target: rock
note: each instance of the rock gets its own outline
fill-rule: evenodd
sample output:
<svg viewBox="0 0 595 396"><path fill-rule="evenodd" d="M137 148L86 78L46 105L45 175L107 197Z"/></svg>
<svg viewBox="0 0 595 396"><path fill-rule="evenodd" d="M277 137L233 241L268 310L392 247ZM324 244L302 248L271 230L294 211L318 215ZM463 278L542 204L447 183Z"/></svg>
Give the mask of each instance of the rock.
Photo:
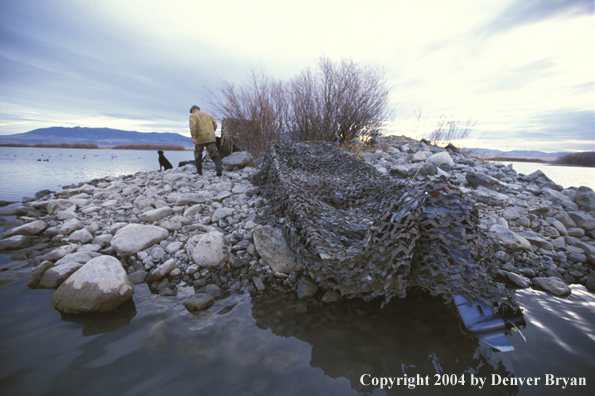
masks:
<svg viewBox="0 0 595 396"><path fill-rule="evenodd" d="M91 242L94 239L93 236L87 229L83 228L72 233L69 237L70 241L74 242L78 242L84 244Z"/></svg>
<svg viewBox="0 0 595 396"><path fill-rule="evenodd" d="M502 271L507 280L509 281L516 286L520 288L526 288L530 287L530 280L520 275L510 272L506 271Z"/></svg>
<svg viewBox="0 0 595 396"><path fill-rule="evenodd" d="M177 206L192 205L197 204L201 204L206 202L208 197L210 197L210 194L204 191L197 193L181 193L183 194L175 193L170 194L167 198L167 201Z"/></svg>
<svg viewBox="0 0 595 396"><path fill-rule="evenodd" d="M41 263L33 268L29 277L27 281L27 286L30 288L36 288L44 273L48 269L54 266L54 263L46 260Z"/></svg>
<svg viewBox="0 0 595 396"><path fill-rule="evenodd" d="M543 248L547 250L553 250L553 248L552 244L536 234L534 232L530 231L522 231L524 232L520 232L517 234L526 239L532 244L539 247Z"/></svg>
<svg viewBox="0 0 595 396"><path fill-rule="evenodd" d="M6 238L0 240L0 251L5 250L19 249L27 245L30 241L30 237L23 235L17 235Z"/></svg>
<svg viewBox="0 0 595 396"><path fill-rule="evenodd" d="M75 206L72 202L65 199L58 199L54 200L50 200L48 203L46 208L49 214L56 214L60 212Z"/></svg>
<svg viewBox="0 0 595 396"><path fill-rule="evenodd" d="M574 228L570 228L567 230L567 234L570 236L574 237L579 238L583 237L585 235L585 231L581 228L575 227Z"/></svg>
<svg viewBox="0 0 595 396"><path fill-rule="evenodd" d="M10 237L16 235L21 235L30 236L37 235L47 228L47 224L43 221L37 220L30 223L25 224L11 229L5 232L2 236L2 238Z"/></svg>
<svg viewBox="0 0 595 396"><path fill-rule="evenodd" d="M509 204L509 198L507 195L496 192L497 191L490 190L482 186L478 186L474 193L476 199L479 201L491 206L498 206L503 207Z"/></svg>
<svg viewBox="0 0 595 396"><path fill-rule="evenodd" d="M281 229L268 225L266 226L259 226L255 228L253 232L254 243L258 253L274 271L288 274L293 271L299 271L303 268L297 261L297 257L294 252L290 249L288 245Z"/></svg>
<svg viewBox="0 0 595 396"><path fill-rule="evenodd" d="M523 208L515 206L511 207L508 207L503 210L502 215L506 220L515 220L527 215L527 210Z"/></svg>
<svg viewBox="0 0 595 396"><path fill-rule="evenodd" d="M540 170L538 170L528 175L529 179L533 180L536 184L540 184L540 185L548 183L552 183L553 185L553 181L548 177Z"/></svg>
<svg viewBox="0 0 595 396"><path fill-rule="evenodd" d="M232 215L233 215L234 211L233 209L225 207L221 207L221 208L216 209L212 216L212 220L213 222L217 222L222 219L224 219Z"/></svg>
<svg viewBox="0 0 595 396"><path fill-rule="evenodd" d="M148 283L153 281L160 280L170 273L176 266L177 264L176 260L172 258L168 260L164 263L156 267L149 275L146 280Z"/></svg>
<svg viewBox="0 0 595 396"><path fill-rule="evenodd" d="M504 185L497 179L488 175L482 173L470 171L465 176L466 179L473 188L477 188L478 186L482 186L495 191L499 191L503 189Z"/></svg>
<svg viewBox="0 0 595 396"><path fill-rule="evenodd" d="M149 273L146 271L142 270L138 270L128 275L128 277L129 281L133 284L140 284L144 283Z"/></svg>
<svg viewBox="0 0 595 396"><path fill-rule="evenodd" d="M553 218L561 222L566 228L570 228L577 227L577 226L576 222L565 212L564 211L557 213Z"/></svg>
<svg viewBox="0 0 595 396"><path fill-rule="evenodd" d="M576 224L579 227L586 231L590 231L595 229L595 219L590 215L586 213L582 212L568 212L568 214Z"/></svg>
<svg viewBox="0 0 595 396"><path fill-rule="evenodd" d="M40 257L43 260L55 261L60 259L70 254L75 252L78 248L78 246L74 244L67 245L63 245L47 253Z"/></svg>
<svg viewBox="0 0 595 396"><path fill-rule="evenodd" d="M59 234L65 235L69 235L75 231L83 228L83 224L80 220L76 218L73 218L63 223L59 230Z"/></svg>
<svg viewBox="0 0 595 396"><path fill-rule="evenodd" d="M446 171L450 171L454 166L454 162L446 150L445 151L434 154L427 159L427 162L433 163L436 167Z"/></svg>
<svg viewBox="0 0 595 396"><path fill-rule="evenodd" d="M231 244L224 234L214 231L202 235L198 241L193 251L192 255L193 261L201 267L210 268L223 266L229 258Z"/></svg>
<svg viewBox="0 0 595 396"><path fill-rule="evenodd" d="M591 211L595 211L595 191L588 187L582 186L578 188L575 198L575 201L579 208L587 212Z"/></svg>
<svg viewBox="0 0 595 396"><path fill-rule="evenodd" d="M84 265L76 263L67 263L69 264L58 265L47 269L44 273L37 286L38 288L53 289L57 288L67 279L79 269Z"/></svg>
<svg viewBox="0 0 595 396"><path fill-rule="evenodd" d="M101 312L110 311L117 308L134 294L134 286L129 281L119 260L110 256L100 256L90 261L67 279L58 289L51 300L58 310L70 313Z"/></svg>
<svg viewBox="0 0 595 396"><path fill-rule="evenodd" d="M222 164L224 168L228 171L232 170L236 167L240 169L249 166L254 166L254 162L253 158L250 153L246 152L235 152L230 155L222 159Z"/></svg>
<svg viewBox="0 0 595 396"><path fill-rule="evenodd" d="M412 162L424 162L428 158L426 154L422 151L418 151L413 155L412 160Z"/></svg>
<svg viewBox="0 0 595 396"><path fill-rule="evenodd" d="M330 303L338 301L341 299L341 295L337 292L333 290L327 290L321 299L322 302L326 303Z"/></svg>
<svg viewBox="0 0 595 396"><path fill-rule="evenodd" d="M212 306L215 302L215 298L209 294L203 293L195 293L183 302L184 307L190 312L198 312L207 309Z"/></svg>
<svg viewBox="0 0 595 396"><path fill-rule="evenodd" d="M205 287L205 292L215 298L219 298L223 296L224 292L220 287L214 284L210 284Z"/></svg>
<svg viewBox="0 0 595 396"><path fill-rule="evenodd" d="M437 169L435 165L431 163L425 162L420 166L418 171L417 172L419 176L424 176L422 177L435 175L437 173Z"/></svg>
<svg viewBox="0 0 595 396"><path fill-rule="evenodd" d="M75 263L78 264L84 264L96 257L101 256L101 254L95 252L87 251L77 251L78 252L68 254L56 261L55 265L59 266L60 265Z"/></svg>
<svg viewBox="0 0 595 396"><path fill-rule="evenodd" d="M561 193L550 188L544 187L541 191L543 196L545 197L553 203L561 206L569 210L578 210L578 205L565 195Z"/></svg>
<svg viewBox="0 0 595 396"><path fill-rule="evenodd" d="M169 236L169 232L165 229L161 227L151 225L129 224L121 229L115 234L110 243L116 252L123 255L133 255L165 239Z"/></svg>
<svg viewBox="0 0 595 396"><path fill-rule="evenodd" d="M490 236L500 242L505 248L512 250L530 250L531 243L528 240L507 228L500 225L494 225L490 227L489 234Z"/></svg>
<svg viewBox="0 0 595 396"><path fill-rule="evenodd" d="M298 281L297 291L297 295L298 299L303 299L313 297L316 293L318 288L316 284L311 280L306 278L303 278Z"/></svg>
<svg viewBox="0 0 595 396"><path fill-rule="evenodd" d="M259 291L263 291L265 290L265 286L261 279L257 277L253 277L252 279L255 286Z"/></svg>
<svg viewBox="0 0 595 396"><path fill-rule="evenodd" d="M165 206L157 209L147 211L141 214L138 218L143 222L150 223L161 220L166 217L172 215L173 211L169 206Z"/></svg>
<svg viewBox="0 0 595 396"><path fill-rule="evenodd" d="M542 277L532 278L532 285L539 290L543 290L554 295L563 297L571 294L571 290L564 281L557 277L548 277L550 278Z"/></svg>

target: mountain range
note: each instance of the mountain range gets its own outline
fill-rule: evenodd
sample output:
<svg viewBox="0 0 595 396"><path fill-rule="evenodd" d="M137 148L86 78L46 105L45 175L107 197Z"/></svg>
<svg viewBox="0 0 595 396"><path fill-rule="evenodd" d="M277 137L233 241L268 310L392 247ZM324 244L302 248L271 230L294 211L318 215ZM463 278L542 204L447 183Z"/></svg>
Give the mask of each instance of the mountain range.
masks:
<svg viewBox="0 0 595 396"><path fill-rule="evenodd" d="M188 148L195 148L191 138L177 133L148 133L107 128L90 128L76 126L78 127L54 127L37 129L24 133L9 135L0 135L0 144L7 143L30 144L58 144L93 143L101 147L111 147L130 144L137 145L145 144L166 145L178 145ZM503 151L479 148L471 149L475 154L497 156L507 158L539 159L547 161L553 161L570 152L561 152L551 153L529 150L523 150Z"/></svg>
<svg viewBox="0 0 595 396"><path fill-rule="evenodd" d="M24 133L9 135L0 135L0 144L7 143L30 144L59 144L92 143L96 144L100 147L113 147L119 145L127 145L131 144L136 145L146 144L165 145L178 145L188 148L195 148L191 138L175 133L156 133L158 132L145 133L107 128L89 128L76 126L78 127L54 127L37 129Z"/></svg>

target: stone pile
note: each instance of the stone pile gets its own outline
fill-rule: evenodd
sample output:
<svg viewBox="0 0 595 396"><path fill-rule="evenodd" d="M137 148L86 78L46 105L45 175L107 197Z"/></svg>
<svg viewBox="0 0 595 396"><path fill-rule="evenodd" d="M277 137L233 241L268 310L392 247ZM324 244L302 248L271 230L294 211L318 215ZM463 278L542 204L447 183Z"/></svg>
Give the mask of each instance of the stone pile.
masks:
<svg viewBox="0 0 595 396"><path fill-rule="evenodd" d="M342 297L332 290L320 290L303 270L276 226L257 224L268 202L250 181L258 167L237 164L219 178L208 165L200 177L192 164L164 171L143 172L121 177L109 177L54 192L41 191L35 199L26 199L21 206L0 208L0 216L17 216L11 220L0 219L5 231L0 240L0 251L12 253L12 262L0 269L0 284L27 273L29 287L57 289L53 302L59 309L69 312L87 312L113 309L133 294L133 284L147 283L152 292L173 297L181 286L193 286L197 294L184 304L192 312L208 308L215 300L233 293L296 292L298 298L320 297L322 302L332 302ZM595 291L595 192L585 187L563 189L538 171L530 175L518 174L512 167L489 163L408 138L391 136L379 138L367 151L357 154L381 172L400 178L432 179L443 176L469 195L480 211L481 227L500 245L496 256L502 265L497 271L498 280L512 287L535 287L559 295L570 294L569 284L580 283ZM81 296L80 289L90 291Z"/></svg>

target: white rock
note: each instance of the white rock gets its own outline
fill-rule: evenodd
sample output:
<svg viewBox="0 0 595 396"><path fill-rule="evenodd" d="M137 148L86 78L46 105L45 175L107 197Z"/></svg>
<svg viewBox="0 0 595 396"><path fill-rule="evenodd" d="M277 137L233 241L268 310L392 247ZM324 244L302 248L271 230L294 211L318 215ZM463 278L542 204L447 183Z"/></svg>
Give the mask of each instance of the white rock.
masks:
<svg viewBox="0 0 595 396"><path fill-rule="evenodd" d="M93 240L93 236L87 229L83 228L83 229L78 230L69 235L69 239L73 242L79 242L83 244L85 244L92 241Z"/></svg>
<svg viewBox="0 0 595 396"><path fill-rule="evenodd" d="M507 228L500 225L494 225L490 227L489 233L491 237L497 240L505 247L512 250L530 250L531 246L530 242L526 239Z"/></svg>
<svg viewBox="0 0 595 396"><path fill-rule="evenodd" d="M450 170L454 167L454 162L446 150L438 153L434 154L427 159L427 162L433 163L436 167L448 172Z"/></svg>
<svg viewBox="0 0 595 396"><path fill-rule="evenodd" d="M83 228L83 225L81 221L77 219L71 219L63 223L59 230L59 234L65 235L69 235L73 232L75 231Z"/></svg>
<svg viewBox="0 0 595 396"><path fill-rule="evenodd" d="M161 220L166 217L171 215L174 211L168 206L164 206L157 209L150 210L141 214L139 217L141 221L145 222L150 223Z"/></svg>
<svg viewBox="0 0 595 396"><path fill-rule="evenodd" d="M15 235L36 235L42 232L47 226L46 222L39 220L37 220L30 223L23 224L23 225L10 229L3 234L2 237L3 238L9 237Z"/></svg>
<svg viewBox="0 0 595 396"><path fill-rule="evenodd" d="M195 263L202 267L210 268L223 266L228 261L231 245L223 233L212 231L201 236L193 250L192 257Z"/></svg>
<svg viewBox="0 0 595 396"><path fill-rule="evenodd" d="M286 241L281 229L267 225L268 226L259 226L255 228L253 232L254 242L256 249L260 255L275 272L288 273L301 270L302 266L297 261L297 257L290 249Z"/></svg>
<svg viewBox="0 0 595 396"><path fill-rule="evenodd" d="M115 234L110 243L114 250L123 255L133 255L165 239L169 236L169 232L165 229L161 227L151 225L129 224L121 229Z"/></svg>
<svg viewBox="0 0 595 396"><path fill-rule="evenodd" d="M58 310L70 313L101 312L110 311L117 308L134 294L134 287L128 278L119 260L111 256L100 256L90 261L67 279L58 289L51 300Z"/></svg>

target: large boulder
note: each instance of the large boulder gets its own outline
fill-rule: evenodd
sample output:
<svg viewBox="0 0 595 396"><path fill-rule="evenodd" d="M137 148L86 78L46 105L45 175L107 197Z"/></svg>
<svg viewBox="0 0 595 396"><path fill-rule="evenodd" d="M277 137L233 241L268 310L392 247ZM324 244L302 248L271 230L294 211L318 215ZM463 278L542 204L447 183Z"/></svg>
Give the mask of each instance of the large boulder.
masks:
<svg viewBox="0 0 595 396"><path fill-rule="evenodd" d="M532 285L539 290L543 290L554 295L563 297L570 295L572 291L564 281L557 277L538 277L532 279Z"/></svg>
<svg viewBox="0 0 595 396"><path fill-rule="evenodd" d="M226 170L230 171L237 167L241 169L247 166L254 166L254 162L253 158L250 153L246 152L235 152L230 155L222 159L222 165Z"/></svg>
<svg viewBox="0 0 595 396"><path fill-rule="evenodd" d="M6 238L0 240L0 251L3 250L18 249L23 247L27 245L31 239L29 236L21 235L16 235Z"/></svg>
<svg viewBox="0 0 595 396"><path fill-rule="evenodd" d="M201 236L193 250L192 257L195 263L201 267L210 268L222 267L229 259L231 244L224 234L216 231L212 231Z"/></svg>
<svg viewBox="0 0 595 396"><path fill-rule="evenodd" d="M568 212L568 214L576 224L579 227L586 231L590 231L595 229L595 220L590 214L582 212Z"/></svg>
<svg viewBox="0 0 595 396"><path fill-rule="evenodd" d="M123 255L133 255L165 239L169 236L169 232L164 228L152 225L130 224L121 229L115 234L110 243L116 252Z"/></svg>
<svg viewBox="0 0 595 396"><path fill-rule="evenodd" d="M152 223L153 222L158 221L166 217L171 215L174 211L168 206L164 206L157 209L150 210L141 214L139 217L141 221L148 223Z"/></svg>
<svg viewBox="0 0 595 396"><path fill-rule="evenodd" d="M501 243L505 248L512 250L530 250L531 246L530 242L528 240L507 228L503 226L499 225L492 225L489 231L489 235L494 239Z"/></svg>
<svg viewBox="0 0 595 396"><path fill-rule="evenodd" d="M561 206L569 210L578 210L578 205L565 195L557 191L547 187L543 187L541 191L543 196L545 197L553 203Z"/></svg>
<svg viewBox="0 0 595 396"><path fill-rule="evenodd" d="M27 223L17 227L11 229L5 232L2 236L2 238L10 237L16 235L22 235L29 236L36 235L42 232L47 226L46 222L39 220L37 220L30 223Z"/></svg>
<svg viewBox="0 0 595 396"><path fill-rule="evenodd" d="M273 270L273 271L288 274L293 271L299 271L303 268L298 262L295 254L289 247L281 229L268 225L266 226L259 226L254 229L253 234L254 242L256 249L260 255Z"/></svg>
<svg viewBox="0 0 595 396"><path fill-rule="evenodd" d="M93 259L83 266L60 285L53 297L52 302L58 310L70 313L104 312L113 310L117 308L134 294L134 287L128 278L119 260L111 256L101 256Z"/></svg>
<svg viewBox="0 0 595 396"><path fill-rule="evenodd" d="M595 211L595 191L588 187L582 186L578 188L575 198L575 201L579 207L581 209L585 211Z"/></svg>
<svg viewBox="0 0 595 396"><path fill-rule="evenodd" d="M441 170L447 171L451 170L454 166L454 162L450 156L448 152L445 151L434 154L427 159L427 161L433 164L438 168L443 169Z"/></svg>
<svg viewBox="0 0 595 396"><path fill-rule="evenodd" d="M84 265L76 263L69 263L67 264L59 265L49 268L44 272L42 277L37 285L38 288L53 289L57 288L68 278L79 269Z"/></svg>
<svg viewBox="0 0 595 396"><path fill-rule="evenodd" d="M477 188L478 186L482 186L487 188L491 190L499 191L503 189L505 185L495 178L491 176L482 173L476 172L471 171L466 174L466 179L473 188Z"/></svg>
<svg viewBox="0 0 595 396"><path fill-rule="evenodd" d="M503 207L509 204L509 199L508 195L496 192L487 188L483 186L478 186L474 193L475 198L479 201L488 205L493 206L498 206Z"/></svg>
<svg viewBox="0 0 595 396"><path fill-rule="evenodd" d="M71 201L64 199L56 199L48 202L47 206L47 210L49 214L56 214L67 209L76 206Z"/></svg>

